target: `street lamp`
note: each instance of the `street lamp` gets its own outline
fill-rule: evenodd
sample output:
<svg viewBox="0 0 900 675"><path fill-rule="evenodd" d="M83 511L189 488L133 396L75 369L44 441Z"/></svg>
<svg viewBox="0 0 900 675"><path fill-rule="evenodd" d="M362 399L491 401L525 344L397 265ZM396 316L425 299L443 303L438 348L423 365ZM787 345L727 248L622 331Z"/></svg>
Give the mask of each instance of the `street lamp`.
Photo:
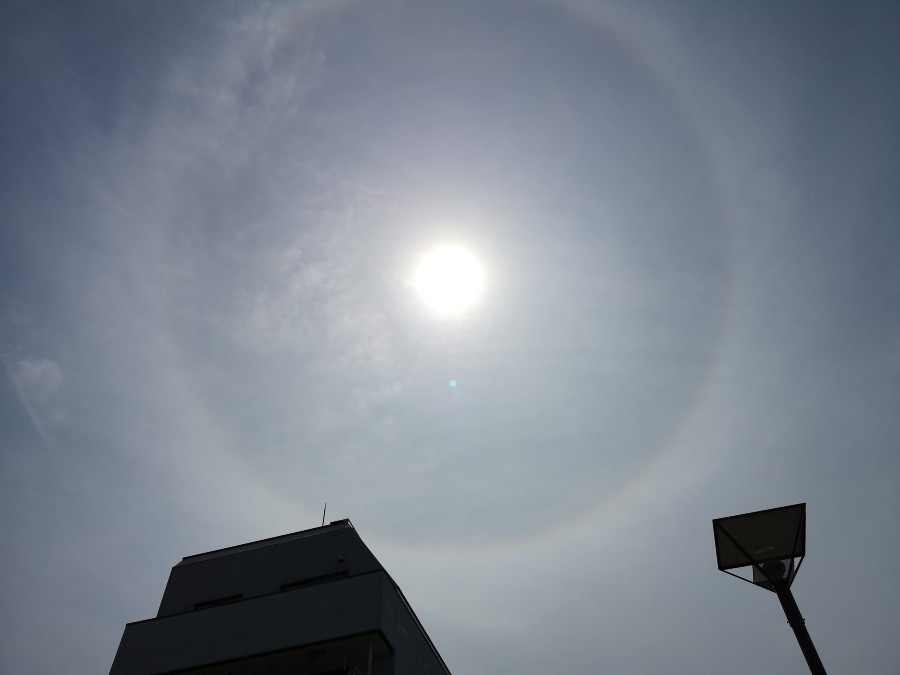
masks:
<svg viewBox="0 0 900 675"><path fill-rule="evenodd" d="M790 589L805 554L805 503L787 506L712 520L719 570L776 593L813 675L827 675ZM752 578L746 578L729 570L752 567Z"/></svg>

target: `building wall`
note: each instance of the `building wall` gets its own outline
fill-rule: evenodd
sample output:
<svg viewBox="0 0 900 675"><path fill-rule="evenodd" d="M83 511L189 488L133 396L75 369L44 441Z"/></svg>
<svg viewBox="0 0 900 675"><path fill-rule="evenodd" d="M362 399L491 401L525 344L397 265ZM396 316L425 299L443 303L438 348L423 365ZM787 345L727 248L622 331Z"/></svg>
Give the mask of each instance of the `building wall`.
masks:
<svg viewBox="0 0 900 675"><path fill-rule="evenodd" d="M340 574L357 575L383 569L353 528L341 528L312 537L284 541L277 539L272 543L253 548L231 552L226 551L186 558L172 569L157 616L168 616L193 610L198 605L238 597L245 599L279 592L287 584L314 583L316 579L327 579Z"/></svg>
<svg viewBox="0 0 900 675"><path fill-rule="evenodd" d="M381 627L383 633L394 648L396 675L449 675L449 672L414 613L402 594L387 574L386 583L383 588Z"/></svg>
<svg viewBox="0 0 900 675"><path fill-rule="evenodd" d="M372 675L450 675L444 663L398 587L346 520L326 527L186 558L172 569L157 618L127 625L111 670L111 675L146 675L171 672L228 673L232 664L244 664L239 672L283 672L325 675L339 654L349 655L363 674L368 668L368 650L372 649ZM317 667L312 658L316 649L328 654L329 665Z"/></svg>
<svg viewBox="0 0 900 675"><path fill-rule="evenodd" d="M191 668L330 641L335 638L381 631L383 588L388 583L386 572L376 572L329 583L260 597L236 603L129 624L126 628L111 671L113 675L147 675Z"/></svg>

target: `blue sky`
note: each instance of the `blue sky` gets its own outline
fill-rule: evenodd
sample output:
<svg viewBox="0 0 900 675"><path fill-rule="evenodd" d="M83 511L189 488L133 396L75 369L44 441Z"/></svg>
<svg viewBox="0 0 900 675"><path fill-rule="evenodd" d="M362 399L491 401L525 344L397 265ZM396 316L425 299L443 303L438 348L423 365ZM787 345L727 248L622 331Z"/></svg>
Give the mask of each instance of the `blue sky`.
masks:
<svg viewBox="0 0 900 675"><path fill-rule="evenodd" d="M0 468L4 672L102 672L109 668L125 623L154 616L170 568L185 555L315 526L327 498L329 520L348 516L406 593L454 673L804 672L805 665L774 597L716 572L710 519L804 500L808 505L808 558L793 588L826 667L835 672L886 673L897 668L896 516L900 513L900 85L900 12L891 2L693 2L541 0L295 2L7 2L0 12L0 122ZM462 245L482 262L486 282L478 301L461 315L440 318L424 304L411 282L420 257L442 244Z"/></svg>

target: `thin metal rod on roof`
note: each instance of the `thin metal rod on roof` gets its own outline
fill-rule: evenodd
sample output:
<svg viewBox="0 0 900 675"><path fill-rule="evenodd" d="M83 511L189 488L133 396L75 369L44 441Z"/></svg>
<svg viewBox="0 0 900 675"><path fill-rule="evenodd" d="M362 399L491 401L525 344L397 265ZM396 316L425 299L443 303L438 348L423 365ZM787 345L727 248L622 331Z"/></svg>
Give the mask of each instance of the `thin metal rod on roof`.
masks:
<svg viewBox="0 0 900 675"><path fill-rule="evenodd" d="M327 501L326 499L325 504L323 510L322 522L322 526L324 526L325 522L325 515L327 508Z"/></svg>

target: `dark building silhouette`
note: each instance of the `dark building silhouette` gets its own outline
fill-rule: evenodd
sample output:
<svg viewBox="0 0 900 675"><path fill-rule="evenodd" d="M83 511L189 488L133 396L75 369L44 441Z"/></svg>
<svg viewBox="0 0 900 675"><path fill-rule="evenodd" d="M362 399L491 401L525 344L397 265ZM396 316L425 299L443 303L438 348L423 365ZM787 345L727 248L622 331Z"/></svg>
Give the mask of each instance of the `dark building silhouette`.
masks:
<svg viewBox="0 0 900 675"><path fill-rule="evenodd" d="M364 544L348 519L321 527L186 557L172 569L156 618L127 624L111 669L111 675L145 675L161 673L300 675L450 675L447 667L396 583Z"/></svg>

